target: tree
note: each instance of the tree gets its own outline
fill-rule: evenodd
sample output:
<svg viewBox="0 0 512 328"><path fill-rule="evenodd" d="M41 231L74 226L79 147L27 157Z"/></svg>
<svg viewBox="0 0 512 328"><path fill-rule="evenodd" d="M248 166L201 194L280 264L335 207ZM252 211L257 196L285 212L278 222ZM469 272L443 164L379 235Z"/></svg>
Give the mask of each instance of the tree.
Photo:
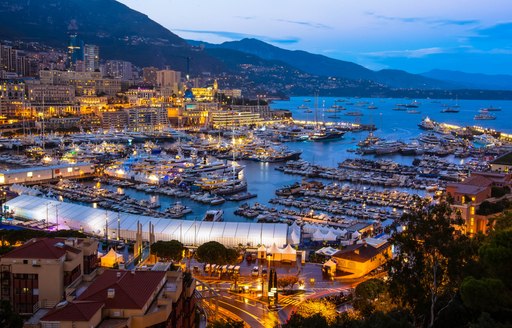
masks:
<svg viewBox="0 0 512 328"><path fill-rule="evenodd" d="M227 248L223 245L215 241L210 241L199 246L196 251L196 257L198 261L205 263L213 263L221 265L227 264L228 260L228 252Z"/></svg>
<svg viewBox="0 0 512 328"><path fill-rule="evenodd" d="M395 232L390 240L397 250L396 256L388 261L389 283L389 290L392 297L403 307L411 311L414 326L425 326L432 327L438 315L450 302L456 295L466 269L475 260L477 252L474 242L464 235L459 235L455 233L454 225L462 223L459 217L452 218L452 212L448 203L443 203L431 205L419 200L414 210L403 215L399 221L399 225L407 228L402 232Z"/></svg>
<svg viewBox="0 0 512 328"><path fill-rule="evenodd" d="M1 301L0 304L0 327L19 328L23 327L23 320L18 314L13 311L10 302L6 301Z"/></svg>
<svg viewBox="0 0 512 328"><path fill-rule="evenodd" d="M228 318L227 320L225 319L221 319L213 321L209 326L213 328L244 328L244 322L242 321L236 321L232 319Z"/></svg>
<svg viewBox="0 0 512 328"><path fill-rule="evenodd" d="M298 313L293 313L287 322L280 327L285 328L321 328L330 327L325 317L320 313L316 313L310 316L305 317Z"/></svg>
<svg viewBox="0 0 512 328"><path fill-rule="evenodd" d="M293 275L285 275L287 276L282 276L278 278L277 283L278 287L284 289L288 287L290 287L290 290L294 288L293 287L298 281L299 280L297 276Z"/></svg>
<svg viewBox="0 0 512 328"><path fill-rule="evenodd" d="M363 282L356 286L353 304L354 309L360 312L363 317L368 317L377 310L383 311L387 312L393 308L392 302L390 299L387 286L383 280L373 278Z"/></svg>
<svg viewBox="0 0 512 328"><path fill-rule="evenodd" d="M184 245L180 242L176 240L169 241L157 241L151 245L151 253L161 258L169 259L178 262L182 260L183 256L183 251L185 250Z"/></svg>
<svg viewBox="0 0 512 328"><path fill-rule="evenodd" d="M302 302L300 306L297 311L297 314L305 318L309 318L319 314L325 319L328 324L333 324L337 319L338 315L335 304L328 302L324 300L307 300Z"/></svg>

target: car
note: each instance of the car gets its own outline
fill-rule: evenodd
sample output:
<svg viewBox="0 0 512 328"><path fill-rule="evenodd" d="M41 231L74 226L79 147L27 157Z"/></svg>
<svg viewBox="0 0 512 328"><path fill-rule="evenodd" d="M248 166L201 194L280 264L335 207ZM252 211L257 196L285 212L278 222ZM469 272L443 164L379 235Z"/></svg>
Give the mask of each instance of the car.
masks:
<svg viewBox="0 0 512 328"><path fill-rule="evenodd" d="M259 270L258 266L257 266L253 267L253 268L251 272L251 276L255 277L259 276Z"/></svg>
<svg viewBox="0 0 512 328"><path fill-rule="evenodd" d="M268 275L266 274L268 273L266 268L262 268L262 275L264 276Z"/></svg>

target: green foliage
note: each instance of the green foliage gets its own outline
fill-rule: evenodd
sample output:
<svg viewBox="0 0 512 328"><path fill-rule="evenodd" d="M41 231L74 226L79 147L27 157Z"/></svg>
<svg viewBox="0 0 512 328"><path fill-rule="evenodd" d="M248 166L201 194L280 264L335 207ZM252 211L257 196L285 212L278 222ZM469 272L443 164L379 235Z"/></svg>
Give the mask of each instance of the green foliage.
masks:
<svg viewBox="0 0 512 328"><path fill-rule="evenodd" d="M503 199L499 201L494 203L495 202L484 201L480 204L476 212L477 214L482 215L489 215L499 213L504 211L505 209L510 208L511 204L510 203L507 199Z"/></svg>
<svg viewBox="0 0 512 328"><path fill-rule="evenodd" d="M228 264L233 264L237 262L238 257L238 253L236 250L227 248L223 245L215 241L210 241L199 246L196 251L195 255L197 260L204 263L212 263L222 265Z"/></svg>
<svg viewBox="0 0 512 328"><path fill-rule="evenodd" d="M293 287L298 281L299 280L297 276L293 275L288 275L284 276L278 277L277 282L278 287L284 289L288 287L290 287L290 289L293 289Z"/></svg>
<svg viewBox="0 0 512 328"><path fill-rule="evenodd" d="M355 310L359 311L364 317L370 316L375 310L376 305L374 303L379 300L379 298L387 298L387 287L383 280L373 278L361 283L356 287L355 292L355 297L353 302L353 306Z"/></svg>
<svg viewBox="0 0 512 328"><path fill-rule="evenodd" d="M228 318L229 319L220 319L213 322L209 325L209 327L216 328L244 328L244 322L242 321L236 321L232 319Z"/></svg>
<svg viewBox="0 0 512 328"><path fill-rule="evenodd" d="M424 325L432 325L440 309L454 297L461 282L468 264L474 261L476 250L467 236L456 236L453 224L460 224L460 218L452 219L449 204L442 203L437 205L420 204L415 210L402 216L398 223L407 227L402 233L394 233L391 240L398 251L395 257L389 260L388 264L389 276L389 290L392 297L402 306L411 310L415 322Z"/></svg>
<svg viewBox="0 0 512 328"><path fill-rule="evenodd" d="M0 327L19 328L23 327L23 320L17 313L13 312L11 306L10 302L6 301L1 301L0 304Z"/></svg>
<svg viewBox="0 0 512 328"><path fill-rule="evenodd" d="M176 240L172 240L170 241L157 241L151 245L151 253L161 258L169 259L178 262L182 260L183 256L183 252L185 249L182 243Z"/></svg>
<svg viewBox="0 0 512 328"><path fill-rule="evenodd" d="M461 286L461 296L463 301L466 306L474 310L486 312L496 312L512 305L512 298L509 294L502 281L498 279L489 278L477 279L473 277L467 277L463 282Z"/></svg>
<svg viewBox="0 0 512 328"><path fill-rule="evenodd" d="M328 324L333 324L336 320L338 316L335 305L333 303L323 300L318 300L307 300L301 303L301 307L300 305L296 313L305 318L315 317L315 315L319 314L325 319Z"/></svg>
<svg viewBox="0 0 512 328"><path fill-rule="evenodd" d="M322 328L329 327L327 321L323 315L319 313L306 317L303 316L297 313L292 314L287 322L280 327L285 328Z"/></svg>
<svg viewBox="0 0 512 328"><path fill-rule="evenodd" d="M510 188L506 187L508 186L502 187L497 187L495 186L491 188L491 197L494 197L499 198L509 193L510 193Z"/></svg>
<svg viewBox="0 0 512 328"><path fill-rule="evenodd" d="M62 230L50 232L39 230L24 229L20 230L0 230L0 238L7 241L11 244L15 244L17 242L24 242L29 240L33 238L41 238L45 237L54 238L85 238L88 236L78 231L72 230Z"/></svg>
<svg viewBox="0 0 512 328"><path fill-rule="evenodd" d="M496 231L491 234L488 239L480 249L479 253L481 260L491 277L501 279L508 289L512 288L512 229L508 229L501 231Z"/></svg>

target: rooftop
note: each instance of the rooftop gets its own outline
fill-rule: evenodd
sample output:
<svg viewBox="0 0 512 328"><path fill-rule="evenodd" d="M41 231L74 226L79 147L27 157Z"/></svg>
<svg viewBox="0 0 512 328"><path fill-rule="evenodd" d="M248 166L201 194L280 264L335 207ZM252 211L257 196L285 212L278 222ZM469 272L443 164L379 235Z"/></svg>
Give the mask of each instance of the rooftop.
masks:
<svg viewBox="0 0 512 328"><path fill-rule="evenodd" d="M365 262L369 260L373 257L383 252L387 248L391 245L387 242L386 242L377 247L377 248L371 245L367 244L360 244L350 245L334 254L333 257L359 262Z"/></svg>
<svg viewBox="0 0 512 328"><path fill-rule="evenodd" d="M76 299L82 301L95 301L104 303L106 309L142 309L166 276L166 272L162 271L135 271L113 270L107 270L95 279L95 281ZM113 291L113 296L109 298L108 296L109 290Z"/></svg>
<svg viewBox="0 0 512 328"><path fill-rule="evenodd" d="M88 321L105 305L101 302L87 301L75 301L66 304L62 307L57 307L52 310L40 319L42 321Z"/></svg>
<svg viewBox="0 0 512 328"><path fill-rule="evenodd" d="M33 238L25 243L21 246L16 248L2 257L7 258L13 258L36 259L58 259L65 255L68 251L79 254L80 250L74 247L65 244L66 239L62 238Z"/></svg>

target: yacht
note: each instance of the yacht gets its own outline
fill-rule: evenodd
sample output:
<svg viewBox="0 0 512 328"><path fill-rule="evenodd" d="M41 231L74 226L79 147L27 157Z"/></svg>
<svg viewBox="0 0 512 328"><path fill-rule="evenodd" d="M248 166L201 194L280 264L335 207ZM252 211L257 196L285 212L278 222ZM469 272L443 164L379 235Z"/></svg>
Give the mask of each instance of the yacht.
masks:
<svg viewBox="0 0 512 328"><path fill-rule="evenodd" d="M181 202L177 201L174 205L168 208L165 212L167 215L173 218L180 218L187 214L192 212L191 208L182 204Z"/></svg>
<svg viewBox="0 0 512 328"><path fill-rule="evenodd" d="M481 113L474 116L474 120L495 120L496 118L497 117L491 114L487 113L483 112L485 113Z"/></svg>
<svg viewBox="0 0 512 328"><path fill-rule="evenodd" d="M424 118L418 125L421 129L427 130L431 130L434 129L435 125L435 124L428 116Z"/></svg>
<svg viewBox="0 0 512 328"><path fill-rule="evenodd" d="M219 210L207 210L203 218L203 221L212 222L218 222L223 221L223 213L225 212L221 209L217 209Z"/></svg>
<svg viewBox="0 0 512 328"><path fill-rule="evenodd" d="M425 144L438 145L441 143L441 139L437 137L434 133L429 133L425 134L422 134L418 139L419 142Z"/></svg>
<svg viewBox="0 0 512 328"><path fill-rule="evenodd" d="M363 116L363 113L358 111L350 111L352 112L347 112L343 115L348 116Z"/></svg>
<svg viewBox="0 0 512 328"><path fill-rule="evenodd" d="M310 140L315 141L320 141L338 139L342 138L344 134L344 132L339 131L331 129L321 129L317 130L309 136Z"/></svg>
<svg viewBox="0 0 512 328"><path fill-rule="evenodd" d="M494 111L501 111L501 108L497 107L490 106L490 107L483 108L482 111L487 111L485 112Z"/></svg>
<svg viewBox="0 0 512 328"><path fill-rule="evenodd" d="M458 113L459 111L458 109L451 107L446 107L448 108L443 108L445 109L441 110L441 113Z"/></svg>

